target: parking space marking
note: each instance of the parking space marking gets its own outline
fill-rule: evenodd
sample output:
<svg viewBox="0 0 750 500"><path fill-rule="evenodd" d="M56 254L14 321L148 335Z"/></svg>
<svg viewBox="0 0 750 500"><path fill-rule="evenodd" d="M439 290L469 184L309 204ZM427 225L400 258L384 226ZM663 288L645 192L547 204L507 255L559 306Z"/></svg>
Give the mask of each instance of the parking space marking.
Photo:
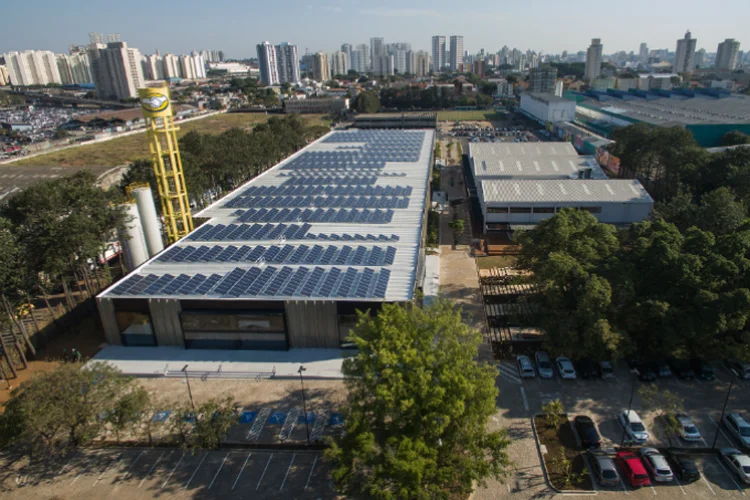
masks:
<svg viewBox="0 0 750 500"><path fill-rule="evenodd" d="M119 453L115 458L110 461L102 472L92 486L96 486L98 482L102 479L107 471L111 466L122 458L123 454L124 453Z"/></svg>
<svg viewBox="0 0 750 500"><path fill-rule="evenodd" d="M163 457L166 453L167 452L163 452L158 458L157 460L152 466L146 476L144 476L144 477L139 484L138 488L140 489L140 488L143 484L151 475Z"/></svg>
<svg viewBox="0 0 750 500"><path fill-rule="evenodd" d="M166 485L171 478L175 471L178 467L183 459L186 453L187 452L183 452L183 453L175 466L171 471L167 477L162 485L162 489L166 487Z"/></svg>
<svg viewBox="0 0 750 500"><path fill-rule="evenodd" d="M145 451L141 451L127 470L123 477L122 476L122 480L126 479L130 473L132 469L141 457L146 453Z"/></svg>
<svg viewBox="0 0 750 500"><path fill-rule="evenodd" d="M721 427L720 423L717 423L710 415L707 415L709 419L718 429L718 430L721 434L730 444L731 445L733 445L733 442L729 437L723 430Z"/></svg>
<svg viewBox="0 0 750 500"><path fill-rule="evenodd" d="M624 480L621 479L619 483L620 486L623 491L626 495L630 495L630 493L626 487L624 483Z"/></svg>
<svg viewBox="0 0 750 500"><path fill-rule="evenodd" d="M216 479L223 467L225 463L229 456L230 452L228 452L222 461L211 482L208 487L208 489L211 489Z"/></svg>
<svg viewBox="0 0 750 500"><path fill-rule="evenodd" d="M688 495L687 494L685 490L679 481L676 475L673 476L676 483L680 488L684 496Z"/></svg>
<svg viewBox="0 0 750 500"><path fill-rule="evenodd" d="M56 477L58 477L64 473L68 467L73 461L77 456L79 452L77 450L66 463L58 473Z"/></svg>
<svg viewBox="0 0 750 500"><path fill-rule="evenodd" d="M701 478L709 489L712 492L715 497L716 495L716 494L712 487L711 487L709 482L707 480L702 472L699 472Z"/></svg>
<svg viewBox="0 0 750 500"><path fill-rule="evenodd" d="M716 458L716 460L727 475L735 485L740 493L744 496L746 496L743 490L740 486L734 479L732 475L726 468L723 464L720 459Z"/></svg>
<svg viewBox="0 0 750 500"><path fill-rule="evenodd" d="M309 483L313 474L318 458L319 455L316 455L313 462L312 467L305 485L304 490L305 491L309 490L308 489Z"/></svg>
<svg viewBox="0 0 750 500"><path fill-rule="evenodd" d="M236 479L234 483L233 482L232 490L234 490L246 466L248 461L252 454L252 452L250 452L246 458L240 471L238 474Z"/></svg>
<svg viewBox="0 0 750 500"><path fill-rule="evenodd" d="M273 457L273 452L269 457L269 458L267 463L256 487L256 491L258 490L264 477L269 465L270 465L270 462Z"/></svg>
<svg viewBox="0 0 750 500"><path fill-rule="evenodd" d="M206 452L196 468L184 487L184 489L187 489L200 468L207 457L208 456L208 452Z"/></svg>
<svg viewBox="0 0 750 500"><path fill-rule="evenodd" d="M296 457L296 453L293 455L281 485L279 489L280 492L283 488L287 479L289 473Z"/></svg>
<svg viewBox="0 0 750 500"><path fill-rule="evenodd" d="M529 411L529 406L525 390L523 387L520 387L520 391L523 402L524 407L526 411Z"/></svg>

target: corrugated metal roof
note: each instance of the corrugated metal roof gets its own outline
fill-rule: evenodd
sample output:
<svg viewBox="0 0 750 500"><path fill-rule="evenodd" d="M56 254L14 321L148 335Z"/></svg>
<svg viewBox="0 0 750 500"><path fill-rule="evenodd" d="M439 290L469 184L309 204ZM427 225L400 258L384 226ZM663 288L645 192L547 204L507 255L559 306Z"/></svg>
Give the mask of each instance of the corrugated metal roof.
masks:
<svg viewBox="0 0 750 500"><path fill-rule="evenodd" d="M569 142L546 143L474 144L470 144L470 155L474 175L478 182L484 178L557 178L562 179L577 178L579 171L585 169L591 170L591 179L606 179L607 177L593 156L580 156Z"/></svg>
<svg viewBox="0 0 750 500"><path fill-rule="evenodd" d="M210 218L207 222L106 291L101 295L126 297L285 300L344 300L399 301L411 299L413 294L434 135L433 130L350 130L332 132L283 161L197 214L197 218Z"/></svg>
<svg viewBox="0 0 750 500"><path fill-rule="evenodd" d="M482 180L482 186L485 202L490 203L538 203L542 202L553 203L644 203L652 204L653 200L643 187L638 180L618 179L600 180L586 179L584 180Z"/></svg>

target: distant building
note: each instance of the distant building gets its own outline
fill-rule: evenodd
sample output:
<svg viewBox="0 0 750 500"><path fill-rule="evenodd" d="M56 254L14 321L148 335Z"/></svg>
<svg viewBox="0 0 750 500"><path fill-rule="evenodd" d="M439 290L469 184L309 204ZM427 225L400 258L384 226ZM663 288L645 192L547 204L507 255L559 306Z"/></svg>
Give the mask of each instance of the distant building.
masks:
<svg viewBox="0 0 750 500"><path fill-rule="evenodd" d="M0 86L5 86L10 84L9 75L6 66L2 65L0 65Z"/></svg>
<svg viewBox="0 0 750 500"><path fill-rule="evenodd" d="M322 83L327 81L331 79L331 77L328 62L328 58L326 54L322 52L317 52L313 57L313 76L314 80Z"/></svg>
<svg viewBox="0 0 750 500"><path fill-rule="evenodd" d="M601 66L603 50L603 46L600 39L592 39L592 42L586 53L585 74L585 80L591 82L599 76L601 72Z"/></svg>
<svg viewBox="0 0 750 500"><path fill-rule="evenodd" d="M164 62L163 58L155 54L144 57L142 61L144 77L147 80L165 80Z"/></svg>
<svg viewBox="0 0 750 500"><path fill-rule="evenodd" d="M10 52L3 55L10 80L13 85L18 86L43 85L50 84L61 84L62 82L55 55L50 51L27 50L23 52Z"/></svg>
<svg viewBox="0 0 750 500"><path fill-rule="evenodd" d="M284 101L284 105L285 113L290 114L327 114L332 113L341 114L346 112L349 108L349 98L307 98L305 99L288 99Z"/></svg>
<svg viewBox="0 0 750 500"><path fill-rule="evenodd" d="M367 44L357 44L351 53L350 68L360 73L365 73L370 70L369 53L369 49Z"/></svg>
<svg viewBox="0 0 750 500"><path fill-rule="evenodd" d="M284 42L275 47L277 66L277 72L280 83L298 83L301 79L299 61L297 46Z"/></svg>
<svg viewBox="0 0 750 500"><path fill-rule="evenodd" d="M91 45L89 49L89 58L91 62L91 69L97 95L101 99L119 99L138 98L137 89L145 87L145 80L143 74L141 62L141 52L137 49L128 47L126 43L121 41L109 42L106 46L98 43Z"/></svg>
<svg viewBox="0 0 750 500"><path fill-rule="evenodd" d="M202 56L198 52L194 52L190 55L185 55L179 56L180 77L189 80L206 79L205 62Z"/></svg>
<svg viewBox="0 0 750 500"><path fill-rule="evenodd" d="M382 55L374 58L372 62L373 69L372 70L373 74L378 75L384 76L393 75L395 71L394 58L392 55Z"/></svg>
<svg viewBox="0 0 750 500"><path fill-rule="evenodd" d="M394 72L401 74L407 73L407 67L406 56L407 52L411 50L411 45L408 43L394 43L387 45L386 55L389 55L393 57Z"/></svg>
<svg viewBox="0 0 750 500"><path fill-rule="evenodd" d="M75 85L93 83L88 55L84 51L69 55L61 54L56 55L58 69L62 84L67 85Z"/></svg>
<svg viewBox="0 0 750 500"><path fill-rule="evenodd" d="M463 49L464 45L463 40L463 36L452 35L450 38L450 67L451 71L458 71L463 65Z"/></svg>
<svg viewBox="0 0 750 500"><path fill-rule="evenodd" d="M695 58L694 62L696 67L701 68L705 67L706 63L706 50L704 49L698 49L695 54Z"/></svg>
<svg viewBox="0 0 750 500"><path fill-rule="evenodd" d="M546 93L550 94L554 93L555 87L555 82L557 75L557 69L548 65L530 69L529 91L536 93Z"/></svg>
<svg viewBox="0 0 750 500"><path fill-rule="evenodd" d="M674 71L676 73L692 73L695 68L695 54L697 39L692 38L690 31L687 31L684 38L677 41L677 45L675 54Z"/></svg>
<svg viewBox="0 0 750 500"><path fill-rule="evenodd" d="M446 66L446 36L432 36L432 71L439 72Z"/></svg>
<svg viewBox="0 0 750 500"><path fill-rule="evenodd" d="M431 67L430 63L431 63L429 54L424 51L409 51L407 54L407 73L417 76L426 76L429 74Z"/></svg>
<svg viewBox="0 0 750 500"><path fill-rule="evenodd" d="M163 56L162 60L163 68L163 73L164 79L168 80L176 78L180 78L181 72L180 66L179 59L175 54L168 53Z"/></svg>
<svg viewBox="0 0 750 500"><path fill-rule="evenodd" d="M648 47L646 43L642 43L640 44L639 53L639 62L644 63L644 64L648 62L649 52L649 51Z"/></svg>
<svg viewBox="0 0 750 500"><path fill-rule="evenodd" d="M474 61L473 66L472 73L479 76L481 78L485 78L485 62L482 60L478 60Z"/></svg>
<svg viewBox="0 0 750 500"><path fill-rule="evenodd" d="M257 45L257 54L260 73L260 82L268 86L280 84L278 70L277 56L275 47L268 41L264 41L263 43Z"/></svg>
<svg viewBox="0 0 750 500"><path fill-rule="evenodd" d="M733 71L737 66L737 61L740 44L741 43L733 39L729 38L718 45L715 63L715 69L721 71Z"/></svg>
<svg viewBox="0 0 750 500"><path fill-rule="evenodd" d="M375 37L370 39L370 65L374 70L375 58L386 55L384 39L380 37Z"/></svg>
<svg viewBox="0 0 750 500"><path fill-rule="evenodd" d="M348 58L346 53L341 51L337 51L332 56L332 75L347 75L349 69L348 64Z"/></svg>
<svg viewBox="0 0 750 500"><path fill-rule="evenodd" d="M520 105L520 109L522 113L542 123L552 122L553 123L574 121L576 114L576 102L549 94L531 93L526 93L521 95Z"/></svg>

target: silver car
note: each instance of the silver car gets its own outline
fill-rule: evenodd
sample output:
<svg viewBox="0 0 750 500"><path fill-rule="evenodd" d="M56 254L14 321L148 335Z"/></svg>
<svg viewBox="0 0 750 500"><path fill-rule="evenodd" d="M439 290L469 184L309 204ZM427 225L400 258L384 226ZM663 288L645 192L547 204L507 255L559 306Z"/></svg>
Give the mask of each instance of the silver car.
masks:
<svg viewBox="0 0 750 500"><path fill-rule="evenodd" d="M678 414L674 416L679 426L679 434L682 439L686 441L701 441L701 436L700 432L689 416L685 414Z"/></svg>
<svg viewBox="0 0 750 500"><path fill-rule="evenodd" d="M567 380L572 380L577 378L576 372L572 362L566 357L557 357L556 360L556 364L560 377Z"/></svg>
<svg viewBox="0 0 750 500"><path fill-rule="evenodd" d="M656 482L671 482L674 480L674 476L670 466L663 455L660 454L656 448L641 448L640 454L646 468L652 477Z"/></svg>
<svg viewBox="0 0 750 500"><path fill-rule="evenodd" d="M725 462L737 475L743 483L750 484L750 457L738 450L733 448L720 448L720 453Z"/></svg>
<svg viewBox="0 0 750 500"><path fill-rule="evenodd" d="M522 378L535 378L536 374L532 363L529 357L524 355L520 355L516 357L516 363L519 375Z"/></svg>
<svg viewBox="0 0 750 500"><path fill-rule="evenodd" d="M724 425L741 443L743 447L750 447L750 424L738 413L729 413L724 416Z"/></svg>
<svg viewBox="0 0 750 500"><path fill-rule="evenodd" d="M554 377L554 373L552 364L551 359L547 352L543 351L537 351L535 354L535 359L539 376L544 379L551 379Z"/></svg>
<svg viewBox="0 0 750 500"><path fill-rule="evenodd" d="M620 479L612 457L602 450L590 450L588 454L593 473L596 477L599 484L607 486L616 486L620 483Z"/></svg>

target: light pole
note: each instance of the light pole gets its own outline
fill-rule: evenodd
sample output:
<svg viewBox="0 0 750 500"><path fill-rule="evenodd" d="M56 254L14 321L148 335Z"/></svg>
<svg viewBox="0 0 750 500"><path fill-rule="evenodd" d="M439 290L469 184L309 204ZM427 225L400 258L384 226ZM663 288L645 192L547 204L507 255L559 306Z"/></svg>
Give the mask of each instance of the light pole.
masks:
<svg viewBox="0 0 750 500"><path fill-rule="evenodd" d="M635 376L631 373L632 380L632 384L627 414L629 419L635 390L636 382ZM626 429L623 424L623 431L620 446L621 448L624 444L626 433Z"/></svg>
<svg viewBox="0 0 750 500"><path fill-rule="evenodd" d="M188 374L187 369L189 365L187 364L183 367L182 371L184 372L190 401L192 406L193 410L195 410L195 406L193 398Z"/></svg>
<svg viewBox="0 0 750 500"><path fill-rule="evenodd" d="M724 418L725 412L730 396L736 376L733 371L733 376L730 383L725 400L722 410L721 416L719 421L717 424L717 429L715 435L715 437L713 441L712 448L715 448L718 438L721 426Z"/></svg>
<svg viewBox="0 0 750 500"><path fill-rule="evenodd" d="M308 420L307 415L305 393L304 391L303 372L307 370L304 366L300 365L298 372L300 376L301 385L304 417L305 425L306 429L307 443L310 447L310 434Z"/></svg>

